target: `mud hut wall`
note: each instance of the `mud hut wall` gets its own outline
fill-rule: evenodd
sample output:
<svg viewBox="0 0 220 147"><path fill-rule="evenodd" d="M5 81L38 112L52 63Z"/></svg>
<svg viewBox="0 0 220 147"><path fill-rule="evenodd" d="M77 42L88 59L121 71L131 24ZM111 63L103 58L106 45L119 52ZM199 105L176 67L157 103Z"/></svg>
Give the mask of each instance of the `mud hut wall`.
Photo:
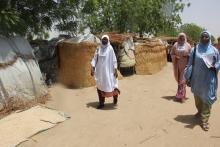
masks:
<svg viewBox="0 0 220 147"><path fill-rule="evenodd" d="M155 42L151 43L142 43L135 46L136 50L135 52L136 62L135 71L136 69L136 74L142 75L149 74L153 74L160 71L166 64L167 63L166 56L166 47L161 44Z"/></svg>
<svg viewBox="0 0 220 147"><path fill-rule="evenodd" d="M74 88L79 88L93 86L95 85L95 81L93 77L91 77L90 73L91 65L90 63L94 55L95 51L97 47L97 44L95 43L84 42L78 43L63 42L61 43L60 43L58 48L59 50L59 67L58 78L60 82L69 87Z"/></svg>

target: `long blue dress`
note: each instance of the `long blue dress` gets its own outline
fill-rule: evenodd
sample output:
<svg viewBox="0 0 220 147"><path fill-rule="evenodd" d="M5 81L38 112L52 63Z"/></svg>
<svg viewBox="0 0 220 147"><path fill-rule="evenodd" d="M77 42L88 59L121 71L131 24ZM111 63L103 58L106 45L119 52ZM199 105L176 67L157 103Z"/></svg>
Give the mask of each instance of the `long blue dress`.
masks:
<svg viewBox="0 0 220 147"><path fill-rule="evenodd" d="M213 46L211 45L211 41L206 45L202 45L204 44L200 43L197 45L194 63L192 76L191 81L191 90L194 95L200 97L204 103L212 105L216 100L217 98L218 78L218 71L220 68L220 58L218 50ZM203 59L204 59L205 56L213 56L213 62L215 66L216 70L211 70L206 64ZM191 52L191 53L188 65L187 64L188 68L192 63L193 59L194 47Z"/></svg>

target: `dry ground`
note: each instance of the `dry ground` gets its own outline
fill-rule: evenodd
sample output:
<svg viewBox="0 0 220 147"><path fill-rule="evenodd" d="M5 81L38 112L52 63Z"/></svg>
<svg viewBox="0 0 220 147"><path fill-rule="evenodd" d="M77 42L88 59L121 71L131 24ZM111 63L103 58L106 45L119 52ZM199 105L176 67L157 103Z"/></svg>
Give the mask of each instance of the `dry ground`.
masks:
<svg viewBox="0 0 220 147"><path fill-rule="evenodd" d="M67 89L59 85L54 86L50 90L53 98L45 105L69 113L72 118L60 124L54 128L32 137L30 141L23 143L18 147L138 147L136 146L149 147L220 147L220 102L218 101L213 105L212 114L210 120L211 126L210 131L204 132L197 123L193 116L196 112L193 96L188 88L187 91L187 97L189 98L184 104L178 103L173 101L177 86L172 73L172 64L168 64L162 71L154 75L145 75L143 76L137 75L120 80L120 87L121 93L118 106L114 107L112 104L112 98L106 99L106 108L103 110L99 110L95 109L97 102L97 96L95 87L80 89ZM218 90L218 95L220 94Z"/></svg>

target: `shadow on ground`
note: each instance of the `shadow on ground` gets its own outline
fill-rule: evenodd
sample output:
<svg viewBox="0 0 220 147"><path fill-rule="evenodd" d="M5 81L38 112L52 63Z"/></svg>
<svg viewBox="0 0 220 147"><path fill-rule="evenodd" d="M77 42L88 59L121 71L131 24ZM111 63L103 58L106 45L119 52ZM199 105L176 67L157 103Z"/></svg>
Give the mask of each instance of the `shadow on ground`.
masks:
<svg viewBox="0 0 220 147"><path fill-rule="evenodd" d="M112 103L105 103L104 109L103 107L101 110L112 110L117 109L117 105L115 105ZM86 104L87 108L93 107L92 108L96 109L97 105L98 107L99 102L90 102ZM98 109L97 108L97 110L98 110Z"/></svg>
<svg viewBox="0 0 220 147"><path fill-rule="evenodd" d="M199 121L198 118L197 118L193 115L179 115L173 119L184 124L186 124L185 127L185 128L189 128L192 129L197 125L199 125Z"/></svg>
<svg viewBox="0 0 220 147"><path fill-rule="evenodd" d="M175 101L175 96L162 96L161 98L165 99L170 101L171 100Z"/></svg>
<svg viewBox="0 0 220 147"><path fill-rule="evenodd" d="M187 100L188 99L190 98L186 98L185 102L181 102L180 100L177 100L175 96L162 96L161 98L165 99L169 101L173 101L179 103L185 103Z"/></svg>

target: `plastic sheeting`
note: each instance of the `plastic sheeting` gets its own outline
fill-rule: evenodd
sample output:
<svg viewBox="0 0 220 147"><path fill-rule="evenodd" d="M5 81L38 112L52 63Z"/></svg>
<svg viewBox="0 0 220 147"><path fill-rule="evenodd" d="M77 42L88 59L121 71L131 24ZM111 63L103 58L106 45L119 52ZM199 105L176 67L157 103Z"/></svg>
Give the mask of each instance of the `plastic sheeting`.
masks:
<svg viewBox="0 0 220 147"><path fill-rule="evenodd" d="M119 58L120 56L119 61L120 67L130 67L134 66L136 62L135 61L134 51L135 51L134 43L132 37L128 38L128 39L123 41L123 44L122 42L123 49L121 49L119 53Z"/></svg>
<svg viewBox="0 0 220 147"><path fill-rule="evenodd" d="M91 33L89 28L86 28L83 33L84 34L81 34L76 37L69 39L68 40L68 41L78 43L87 41L90 42L94 42L100 44L101 42L99 38L92 34Z"/></svg>
<svg viewBox="0 0 220 147"><path fill-rule="evenodd" d="M16 37L8 39L6 38L1 37L0 40L0 62L6 64L12 60L14 60L13 64L2 67L0 67L0 103L8 98L13 97L25 99L34 99L35 97L39 97L45 95L47 92L46 88L45 88L43 79L38 65L34 59L33 58L29 58L27 59L22 56L28 56L33 57L32 50L32 49L28 41L21 37Z"/></svg>
<svg viewBox="0 0 220 147"><path fill-rule="evenodd" d="M49 109L41 106L35 106L26 111L18 112L12 114L0 120L0 140L1 138L0 145L2 147L15 147L19 145L21 143L30 139L30 137L38 133L45 131L70 118L70 117L67 113L58 111L56 110Z"/></svg>
<svg viewBox="0 0 220 147"><path fill-rule="evenodd" d="M14 51L9 42L11 41L9 39L4 37L0 37L0 64L3 64L8 63L14 61L16 57L16 53L14 53Z"/></svg>
<svg viewBox="0 0 220 147"><path fill-rule="evenodd" d="M34 57L33 51L32 48L27 40L21 37L17 37L19 36L11 38L11 44L13 48L13 49L15 52L20 54L21 55L27 56Z"/></svg>

